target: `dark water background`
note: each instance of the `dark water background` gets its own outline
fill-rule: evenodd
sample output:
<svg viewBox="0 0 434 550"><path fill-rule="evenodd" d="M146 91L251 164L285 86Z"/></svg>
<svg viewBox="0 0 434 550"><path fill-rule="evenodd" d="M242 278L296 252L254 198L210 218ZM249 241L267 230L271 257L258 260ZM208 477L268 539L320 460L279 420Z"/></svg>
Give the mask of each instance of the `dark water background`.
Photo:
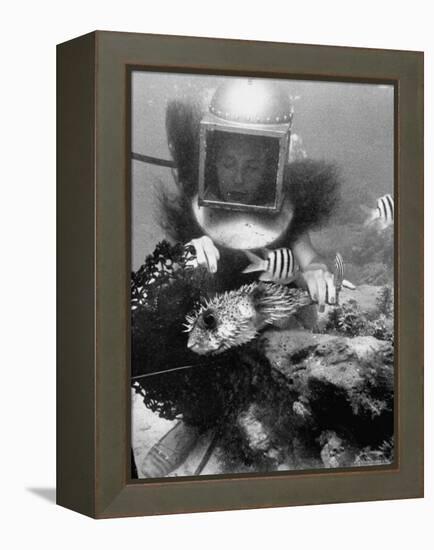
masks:
<svg viewBox="0 0 434 550"><path fill-rule="evenodd" d="M387 192L393 194L393 137L394 92L392 86L288 80L284 81L294 106L293 132L302 138L304 148L310 158L336 161L341 169L344 182L343 194L344 206L341 219L331 220L330 238L326 232L316 237L319 242L332 238L334 249L344 247L345 231L341 230L343 224L361 217L359 203L374 207L376 199ZM133 73L132 92L132 150L137 153L170 159L165 129L165 111L168 100L194 95L199 96L205 105L224 78L220 77L156 73L138 71ZM145 257L164 236L158 224L158 212L155 201L154 188L160 185L173 185L171 169L132 161L132 269L136 269L142 264Z"/></svg>

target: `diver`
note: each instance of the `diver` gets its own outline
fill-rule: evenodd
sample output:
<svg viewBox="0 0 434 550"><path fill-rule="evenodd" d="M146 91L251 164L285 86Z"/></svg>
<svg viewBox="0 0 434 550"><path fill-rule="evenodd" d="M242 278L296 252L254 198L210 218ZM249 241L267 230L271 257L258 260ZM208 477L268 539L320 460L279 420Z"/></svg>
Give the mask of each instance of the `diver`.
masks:
<svg viewBox="0 0 434 550"><path fill-rule="evenodd" d="M309 230L320 228L330 218L340 198L340 183L336 167L330 163L305 159L289 162L293 113L288 94L275 82L264 79L243 79L233 78L226 81L217 89L205 114L193 104L175 101L168 105L166 123L169 145L176 167L174 171L178 194L175 198L163 193L162 199L164 228L173 239L194 246L197 265L205 267L216 276L219 290L230 290L257 277L248 267L252 254L269 261L261 280L281 282L283 272L289 264L282 252L281 265L270 261L274 250L289 250L294 259L294 274L288 272L288 280L306 287L312 298L322 309L326 303L335 304L336 292L333 275L324 260L312 246Z"/></svg>

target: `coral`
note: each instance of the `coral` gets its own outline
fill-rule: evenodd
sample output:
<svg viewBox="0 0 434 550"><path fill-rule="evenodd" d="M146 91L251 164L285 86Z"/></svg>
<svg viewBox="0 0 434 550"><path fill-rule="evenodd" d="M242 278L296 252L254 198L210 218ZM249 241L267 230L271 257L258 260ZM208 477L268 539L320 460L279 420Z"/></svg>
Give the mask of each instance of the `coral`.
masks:
<svg viewBox="0 0 434 550"><path fill-rule="evenodd" d="M354 461L354 466L367 466L391 464L394 459L394 439L393 436L387 440L383 441L379 447L374 449L370 446L367 446L362 449L356 457Z"/></svg>
<svg viewBox="0 0 434 550"><path fill-rule="evenodd" d="M385 285L379 292L375 304L375 308L371 311L363 311L356 300L349 300L331 310L323 327L319 332L326 333L336 333L351 337L373 335L376 339L394 342L394 310L393 293L392 289L389 285Z"/></svg>
<svg viewBox="0 0 434 550"><path fill-rule="evenodd" d="M393 342L394 340L393 319L387 318L384 314L380 314L378 318L371 321L370 324L370 333L376 338L380 340L384 340L388 341Z"/></svg>
<svg viewBox="0 0 434 550"><path fill-rule="evenodd" d="M329 313L328 321L325 327L325 332L334 331L344 335L353 337L360 335L367 334L368 330L368 321L364 313L360 309L357 302L354 300L349 300L349 301L331 310Z"/></svg>
<svg viewBox="0 0 434 550"><path fill-rule="evenodd" d="M381 341L371 336L344 337L339 335L321 334L312 334L309 338L303 330L297 333L289 331L285 333L276 331L267 336L268 346L266 353L272 367L284 376L288 393L293 396L292 412L296 414L292 421L299 431L304 428L310 437L310 448L312 453L317 453L312 438L317 437L324 431L333 431L342 439L349 443L344 446L360 450L368 445L374 448L393 435L394 423L393 415L394 393L394 360L393 345L387 341ZM292 346L288 344L279 354L274 351L286 341L293 342Z"/></svg>

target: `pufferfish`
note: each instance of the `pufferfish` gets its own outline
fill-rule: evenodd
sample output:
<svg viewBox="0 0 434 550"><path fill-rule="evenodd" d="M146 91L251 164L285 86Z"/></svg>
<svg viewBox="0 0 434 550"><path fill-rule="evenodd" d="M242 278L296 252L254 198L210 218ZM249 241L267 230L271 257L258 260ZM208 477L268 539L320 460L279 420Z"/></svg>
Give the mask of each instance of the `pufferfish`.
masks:
<svg viewBox="0 0 434 550"><path fill-rule="evenodd" d="M192 351L201 355L215 355L253 340L265 326L276 324L296 312L301 308L312 303L309 293L305 290L269 283L255 282L250 284L241 286L238 290L231 291L220 294L207 301L191 314L186 316L185 331L189 333L187 346Z"/></svg>

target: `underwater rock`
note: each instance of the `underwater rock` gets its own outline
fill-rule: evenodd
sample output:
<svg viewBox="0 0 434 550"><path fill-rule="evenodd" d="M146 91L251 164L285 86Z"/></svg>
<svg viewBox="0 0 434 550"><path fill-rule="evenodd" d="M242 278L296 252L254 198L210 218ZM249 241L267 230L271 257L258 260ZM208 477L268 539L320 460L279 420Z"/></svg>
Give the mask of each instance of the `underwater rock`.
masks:
<svg viewBox="0 0 434 550"><path fill-rule="evenodd" d="M309 406L306 404L301 396L299 400L295 401L293 404L292 409L294 413L295 414L305 420L306 419L310 419L312 416L312 412Z"/></svg>
<svg viewBox="0 0 434 550"><path fill-rule="evenodd" d="M237 423L249 445L250 448L254 451L260 451L265 452L269 450L271 446L270 440L270 436L267 432L266 428L262 422L257 418L256 411L257 406L253 403L247 410L239 414L237 419Z"/></svg>
<svg viewBox="0 0 434 550"><path fill-rule="evenodd" d="M360 336L351 338L335 335L310 333L306 331L269 331L263 336L265 353L273 370L281 376L288 392L294 396L292 413L296 416L299 430L304 426L312 435L316 433L321 447L321 457L324 464L324 456L328 456L326 468L333 462L340 465L354 462L356 454L367 446L376 447L393 435L393 406L394 386L393 347L391 342L379 340L371 336ZM331 458L331 448L339 440L351 442L343 445L345 451L342 458ZM324 433L336 433L327 444L324 439Z"/></svg>
<svg viewBox="0 0 434 550"><path fill-rule="evenodd" d="M269 329L258 343L258 353L241 353L252 372L264 373L251 387L251 397L235 408L226 422L220 424L217 446L202 470L201 475L217 473L240 473L376 466L390 464L393 459L393 395L394 391L393 348L391 342L379 340L371 336L346 337L334 334L319 334L304 330L283 330ZM179 469L168 475L192 475L204 453L200 441ZM202 436L207 443L215 430L205 430ZM168 438L161 433L164 441Z"/></svg>
<svg viewBox="0 0 434 550"><path fill-rule="evenodd" d="M231 447L232 455L231 467L238 469L243 462L255 471L305 470L327 468L342 468L389 464L393 450L382 451L386 441L391 441L393 434L393 399L394 389L393 346L390 341L380 340L372 336L345 337L337 334L321 334L299 329L270 329L261 337L260 346L264 355L264 365L271 367L273 392L265 399L258 397L237 415L236 429L226 434L225 448ZM239 451L240 462L236 465L237 447Z"/></svg>
<svg viewBox="0 0 434 550"><path fill-rule="evenodd" d="M334 431L327 430L322 432L319 438L319 442L322 446L320 454L324 467L329 468L336 468L351 467L354 463L356 455L356 450L346 441L337 435Z"/></svg>
<svg viewBox="0 0 434 550"><path fill-rule="evenodd" d="M320 450L317 445L318 442L301 434L293 438L292 443L292 463L289 461L290 467L286 469L303 470L314 470L324 468L319 452ZM281 466L280 470L285 469Z"/></svg>

